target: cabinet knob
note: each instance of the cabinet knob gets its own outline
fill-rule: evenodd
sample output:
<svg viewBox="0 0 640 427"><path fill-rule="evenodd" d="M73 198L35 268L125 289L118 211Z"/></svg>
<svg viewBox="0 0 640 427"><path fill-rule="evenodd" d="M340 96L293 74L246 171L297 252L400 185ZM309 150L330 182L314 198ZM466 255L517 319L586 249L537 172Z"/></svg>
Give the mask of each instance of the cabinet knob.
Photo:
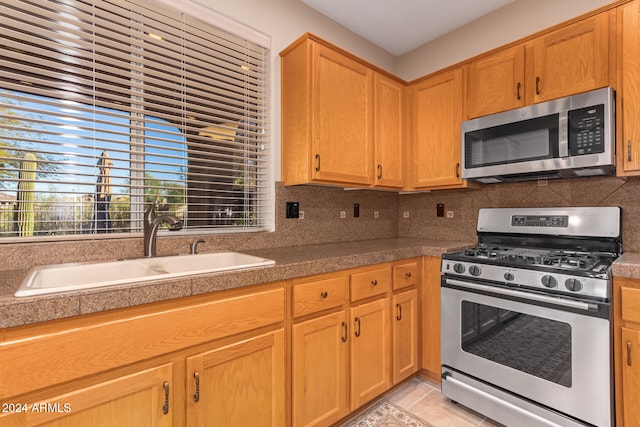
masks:
<svg viewBox="0 0 640 427"><path fill-rule="evenodd" d="M377 286L378 282L375 278L374 280L371 281L371 283L373 286Z"/></svg>
<svg viewBox="0 0 640 427"><path fill-rule="evenodd" d="M326 299L328 296L328 292L326 291L322 291L321 294L320 294L323 299Z"/></svg>
<svg viewBox="0 0 640 427"><path fill-rule="evenodd" d="M411 278L412 274L411 272L407 272L406 271L405 276L407 279Z"/></svg>

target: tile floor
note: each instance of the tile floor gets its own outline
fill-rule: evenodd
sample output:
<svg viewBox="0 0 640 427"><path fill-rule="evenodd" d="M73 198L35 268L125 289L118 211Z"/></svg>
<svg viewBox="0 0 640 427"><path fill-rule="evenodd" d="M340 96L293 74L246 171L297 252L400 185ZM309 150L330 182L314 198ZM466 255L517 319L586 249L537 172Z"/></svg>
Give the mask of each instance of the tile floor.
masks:
<svg viewBox="0 0 640 427"><path fill-rule="evenodd" d="M436 427L500 427L500 424L459 404L455 404L441 394L440 385L424 377L417 376L399 387L380 397L386 399Z"/></svg>

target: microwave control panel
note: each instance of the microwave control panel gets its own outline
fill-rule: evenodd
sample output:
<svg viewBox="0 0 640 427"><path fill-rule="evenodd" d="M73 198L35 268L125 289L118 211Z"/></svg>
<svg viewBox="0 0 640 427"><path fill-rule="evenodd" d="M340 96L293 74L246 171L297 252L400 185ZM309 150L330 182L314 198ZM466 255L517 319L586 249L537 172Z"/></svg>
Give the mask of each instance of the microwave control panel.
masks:
<svg viewBox="0 0 640 427"><path fill-rule="evenodd" d="M572 156L600 153L604 153L604 105L601 104L593 106L569 111L568 117L569 123L569 151Z"/></svg>

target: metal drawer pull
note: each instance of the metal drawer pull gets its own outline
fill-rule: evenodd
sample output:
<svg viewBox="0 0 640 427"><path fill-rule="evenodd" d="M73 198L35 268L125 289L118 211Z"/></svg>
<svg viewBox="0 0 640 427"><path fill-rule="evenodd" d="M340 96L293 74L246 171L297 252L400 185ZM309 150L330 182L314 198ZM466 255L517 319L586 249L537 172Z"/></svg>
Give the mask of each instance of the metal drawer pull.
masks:
<svg viewBox="0 0 640 427"><path fill-rule="evenodd" d="M632 141L630 140L628 140L627 145L628 162L632 161Z"/></svg>
<svg viewBox="0 0 640 427"><path fill-rule="evenodd" d="M517 84L517 99L520 100L521 98L520 90L521 88L521 84L519 81Z"/></svg>
<svg viewBox="0 0 640 427"><path fill-rule="evenodd" d="M347 341L348 333L348 327L345 321L342 322L343 334L341 338L342 342L346 342Z"/></svg>
<svg viewBox="0 0 640 427"><path fill-rule="evenodd" d="M357 326L357 328L355 332L355 336L358 337L359 337L361 333L360 328L361 327L360 320L357 316L355 319L355 322Z"/></svg>
<svg viewBox="0 0 640 427"><path fill-rule="evenodd" d="M627 341L626 345L627 349L627 364L628 366L632 366L632 356L631 358L632 350L632 345L631 341Z"/></svg>
<svg viewBox="0 0 640 427"><path fill-rule="evenodd" d="M200 398L200 381L199 372L194 372L195 388L195 393L193 397L195 403L199 402Z"/></svg>
<svg viewBox="0 0 640 427"><path fill-rule="evenodd" d="M163 410L163 414L166 415L169 413L169 383L170 382L166 381L163 383L164 397L164 404L162 410Z"/></svg>
<svg viewBox="0 0 640 427"><path fill-rule="evenodd" d="M377 286L378 282L375 278L374 280L371 281L371 283L373 286Z"/></svg>
<svg viewBox="0 0 640 427"><path fill-rule="evenodd" d="M536 95L539 95L540 93L540 89L539 85L540 81L540 77L536 77Z"/></svg>
<svg viewBox="0 0 640 427"><path fill-rule="evenodd" d="M320 171L320 155L318 154L315 155L316 162L316 166L315 170L318 171Z"/></svg>
<svg viewBox="0 0 640 427"><path fill-rule="evenodd" d="M382 179L382 165L379 164L377 167L378 169L378 174L377 178L380 179Z"/></svg>
<svg viewBox="0 0 640 427"><path fill-rule="evenodd" d="M456 178L460 178L460 163L456 163L455 168L455 174Z"/></svg>
<svg viewBox="0 0 640 427"><path fill-rule="evenodd" d="M402 321L402 307L400 303L396 304L397 313L399 313L396 316L396 320L400 321L401 319Z"/></svg>

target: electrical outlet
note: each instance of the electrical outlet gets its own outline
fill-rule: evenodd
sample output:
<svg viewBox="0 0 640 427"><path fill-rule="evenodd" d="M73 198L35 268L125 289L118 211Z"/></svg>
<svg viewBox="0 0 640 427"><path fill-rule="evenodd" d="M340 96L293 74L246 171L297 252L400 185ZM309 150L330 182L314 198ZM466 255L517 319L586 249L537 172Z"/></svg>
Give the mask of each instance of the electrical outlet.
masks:
<svg viewBox="0 0 640 427"><path fill-rule="evenodd" d="M304 211L299 211L299 219L304 219Z"/></svg>
<svg viewBox="0 0 640 427"><path fill-rule="evenodd" d="M380 214L379 215L379 211L375 210L373 213L374 218L377 218L375 219L379 218Z"/></svg>
<svg viewBox="0 0 640 427"><path fill-rule="evenodd" d="M548 182L547 179L538 179L538 186L540 187L547 186Z"/></svg>
<svg viewBox="0 0 640 427"><path fill-rule="evenodd" d="M405 218L405 219L410 217L410 215L409 211L403 211L403 218Z"/></svg>
<svg viewBox="0 0 640 427"><path fill-rule="evenodd" d="M454 211L447 211L446 213L446 217L449 218L454 218Z"/></svg>
<svg viewBox="0 0 640 427"><path fill-rule="evenodd" d="M340 210L340 217L341 219L345 219L346 217L346 211L342 210L341 212Z"/></svg>

